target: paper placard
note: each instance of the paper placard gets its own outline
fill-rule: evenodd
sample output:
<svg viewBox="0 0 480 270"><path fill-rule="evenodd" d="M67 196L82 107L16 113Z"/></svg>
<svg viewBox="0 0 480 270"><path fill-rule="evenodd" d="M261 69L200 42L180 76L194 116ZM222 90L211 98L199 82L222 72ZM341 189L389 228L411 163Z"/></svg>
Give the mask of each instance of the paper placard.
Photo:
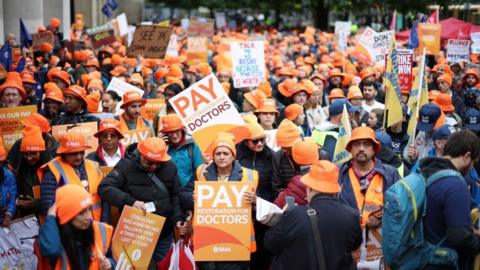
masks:
<svg viewBox="0 0 480 270"><path fill-rule="evenodd" d="M233 80L235 88L250 87L256 87L265 79L265 66L264 41L250 41L248 42L234 42L230 44L232 53L233 71Z"/></svg>
<svg viewBox="0 0 480 270"><path fill-rule="evenodd" d="M121 143L125 146L127 146L131 144L141 142L152 136L151 132L152 133L150 128L145 128L143 129L138 129L126 131L122 131L122 133L124 137L125 138L121 140Z"/></svg>
<svg viewBox="0 0 480 270"><path fill-rule="evenodd" d="M440 50L441 25L442 24L419 23L417 30L419 41L419 46L416 51L418 55L422 52L424 47L426 48L426 55L437 55Z"/></svg>
<svg viewBox="0 0 480 270"><path fill-rule="evenodd" d="M141 108L141 116L145 119L150 122L152 122L155 116L160 113L162 114L166 114L165 98L161 98L159 99L147 99L147 103L143 106Z"/></svg>
<svg viewBox="0 0 480 270"><path fill-rule="evenodd" d="M177 36L178 35L172 34L169 41L167 49L166 55L172 57L178 57L178 51Z"/></svg>
<svg viewBox="0 0 480 270"><path fill-rule="evenodd" d="M449 39L447 45L447 59L449 63L460 62L469 62L470 60L470 41L468 40L453 39Z"/></svg>
<svg viewBox="0 0 480 270"><path fill-rule="evenodd" d="M34 256L34 243L36 238L37 240L39 233L39 222L35 216L27 216L22 218L13 220L8 227L4 227L0 228L0 269L8 269L12 270L19 269L37 269L37 263L38 261L37 256Z"/></svg>
<svg viewBox="0 0 480 270"><path fill-rule="evenodd" d="M214 35L214 21L213 19L205 18L191 18L189 22L188 29L188 35L191 36L199 36L210 37Z"/></svg>
<svg viewBox="0 0 480 270"><path fill-rule="evenodd" d="M109 30L107 30L91 34L89 37L92 43L93 47L97 49L104 45L108 45L116 41L113 28Z"/></svg>
<svg viewBox="0 0 480 270"><path fill-rule="evenodd" d="M115 91L121 98L122 96L122 101L119 101L117 105L118 105L119 108L123 103L123 96L125 92L130 91L132 90L138 92L142 97L144 93L144 91L143 90L122 80L115 77L112 77L111 81L110 82L105 91L109 91L110 90Z"/></svg>
<svg viewBox="0 0 480 270"><path fill-rule="evenodd" d="M187 39L187 61L188 65L195 65L199 63L206 62L208 62L208 38L206 37L194 37L188 36Z"/></svg>
<svg viewBox="0 0 480 270"><path fill-rule="evenodd" d="M70 125L69 124L65 125L58 125L52 126L52 135L55 139L55 140L59 141L60 137L67 132L77 132L85 136L87 145L88 145L92 148L85 150L85 156L92 152L96 151L98 146L98 139L93 136L98 130L98 126L97 122L85 122L87 123L82 123Z"/></svg>
<svg viewBox="0 0 480 270"><path fill-rule="evenodd" d="M164 58L173 28L174 27L167 27L156 25L141 25L137 27L133 36L133 40L128 49L127 53L128 57L136 58L139 54L146 58L160 59Z"/></svg>
<svg viewBox="0 0 480 270"><path fill-rule="evenodd" d="M119 33L120 36L123 36L128 34L128 23L127 18L125 13L122 13L116 17L118 23Z"/></svg>
<svg viewBox="0 0 480 270"><path fill-rule="evenodd" d="M20 122L34 113L37 112L37 107L34 105L30 105L28 106L21 106L13 108L0 108L0 133L4 142L4 145L7 151L12 147L15 142L23 137L22 132L24 125Z"/></svg>
<svg viewBox="0 0 480 270"><path fill-rule="evenodd" d="M252 189L251 183L245 182L228 182L206 181L195 181L195 191L196 197L194 209L194 230L193 241L195 261L246 261L250 260L250 252L249 248L250 244L251 218L251 205L245 204L242 200L243 193Z"/></svg>
<svg viewBox="0 0 480 270"><path fill-rule="evenodd" d="M471 33L471 38L472 42L471 46L472 54L479 54L480 52L480 32L474 32L476 33Z"/></svg>
<svg viewBox="0 0 480 270"><path fill-rule="evenodd" d="M401 90L406 91L411 91L413 82L412 77L413 79L412 72L412 68L414 56L413 50L407 49L398 49L397 52L398 73L398 77L400 85Z"/></svg>

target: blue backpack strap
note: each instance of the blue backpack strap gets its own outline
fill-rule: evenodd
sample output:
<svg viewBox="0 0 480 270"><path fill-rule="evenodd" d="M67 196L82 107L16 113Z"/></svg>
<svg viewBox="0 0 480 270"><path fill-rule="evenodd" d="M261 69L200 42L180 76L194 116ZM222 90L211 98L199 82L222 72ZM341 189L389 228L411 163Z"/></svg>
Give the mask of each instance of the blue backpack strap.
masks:
<svg viewBox="0 0 480 270"><path fill-rule="evenodd" d="M426 183L427 187L429 186L438 180L445 177L455 177L453 176L461 177L463 180L463 177L458 171L450 169L444 169L446 170L441 170L435 173L428 178Z"/></svg>

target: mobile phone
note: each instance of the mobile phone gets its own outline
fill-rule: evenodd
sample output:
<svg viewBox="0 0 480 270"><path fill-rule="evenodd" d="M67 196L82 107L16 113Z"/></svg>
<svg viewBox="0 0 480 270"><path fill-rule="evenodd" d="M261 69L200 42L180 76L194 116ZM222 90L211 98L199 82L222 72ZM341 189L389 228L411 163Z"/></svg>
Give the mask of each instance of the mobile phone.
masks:
<svg viewBox="0 0 480 270"><path fill-rule="evenodd" d="M145 208L147 213L151 213L156 211L156 208L154 202L147 202L149 203L145 203Z"/></svg>
<svg viewBox="0 0 480 270"><path fill-rule="evenodd" d="M293 196L286 196L286 203L288 206L289 207L294 207L295 205L295 200Z"/></svg>

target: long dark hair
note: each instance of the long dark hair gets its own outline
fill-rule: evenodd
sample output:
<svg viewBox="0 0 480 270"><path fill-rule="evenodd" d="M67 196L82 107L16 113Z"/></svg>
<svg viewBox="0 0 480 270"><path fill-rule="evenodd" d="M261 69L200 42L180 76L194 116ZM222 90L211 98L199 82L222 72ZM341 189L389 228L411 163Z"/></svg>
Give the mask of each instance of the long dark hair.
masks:
<svg viewBox="0 0 480 270"><path fill-rule="evenodd" d="M61 241L69 261L72 270L80 270L80 261L87 262L89 267L91 256L91 247L94 243L94 238L93 223L85 230L79 230L74 227L71 221L63 225L59 225ZM83 257L80 258L78 251L79 247L77 245L78 242L81 242L84 249L83 253Z"/></svg>

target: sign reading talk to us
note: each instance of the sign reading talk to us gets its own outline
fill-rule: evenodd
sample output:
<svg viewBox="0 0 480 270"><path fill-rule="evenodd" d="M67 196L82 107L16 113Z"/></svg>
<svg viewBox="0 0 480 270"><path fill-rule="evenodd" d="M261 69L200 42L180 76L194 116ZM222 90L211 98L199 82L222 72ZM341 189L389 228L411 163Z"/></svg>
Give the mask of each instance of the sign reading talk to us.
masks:
<svg viewBox="0 0 480 270"><path fill-rule="evenodd" d="M235 88L248 87L257 87L265 77L265 66L264 45L264 41L250 41L248 42L235 42L231 43L233 66L233 80Z"/></svg>
<svg viewBox="0 0 480 270"><path fill-rule="evenodd" d="M173 27L167 27L155 25L141 25L136 27L132 42L128 50L128 57L137 57L139 54L146 58L150 58L161 59L165 56L170 39Z"/></svg>

